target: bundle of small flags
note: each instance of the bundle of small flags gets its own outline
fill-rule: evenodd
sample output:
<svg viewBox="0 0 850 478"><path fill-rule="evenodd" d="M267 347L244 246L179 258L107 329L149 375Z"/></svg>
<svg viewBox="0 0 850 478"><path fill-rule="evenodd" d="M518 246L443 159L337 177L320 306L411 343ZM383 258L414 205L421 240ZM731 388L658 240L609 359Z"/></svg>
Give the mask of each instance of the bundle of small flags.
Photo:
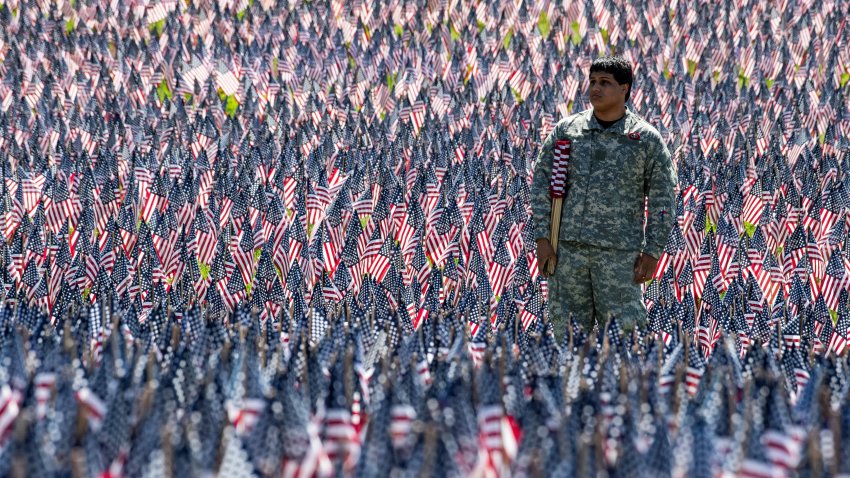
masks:
<svg viewBox="0 0 850 478"><path fill-rule="evenodd" d="M515 475L775 476L850 473L847 345L850 335L850 193L850 29L841 2L697 2L553 1L269 0L59 2L4 0L0 13L0 476L153 476L214 474L244 476L502 476ZM628 106L658 128L676 163L678 189L674 223L653 280L645 286L646 325L623 337L615 318L589 332L570 319L566 330L553 330L546 279L538 274L530 188L540 145L560 118L590 107L585 97L591 60L609 52L624 55L637 74Z"/></svg>

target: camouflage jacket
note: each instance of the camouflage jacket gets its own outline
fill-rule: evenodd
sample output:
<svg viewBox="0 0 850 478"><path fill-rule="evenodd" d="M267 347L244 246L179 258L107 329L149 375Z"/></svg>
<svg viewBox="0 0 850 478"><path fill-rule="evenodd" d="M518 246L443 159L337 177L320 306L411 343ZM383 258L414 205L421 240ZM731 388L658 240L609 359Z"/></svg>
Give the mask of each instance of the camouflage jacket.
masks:
<svg viewBox="0 0 850 478"><path fill-rule="evenodd" d="M674 191L676 180L669 151L657 130L640 117L626 108L626 116L606 129L601 128L590 109L572 115L558 122L541 147L534 174L532 201L536 237L549 237L551 202L549 195L549 183L556 140L571 139L571 155L568 173L567 193L564 201L559 238L595 246L623 250L641 250L657 259L661 254L674 219ZM648 197L648 217L644 228L644 199Z"/></svg>

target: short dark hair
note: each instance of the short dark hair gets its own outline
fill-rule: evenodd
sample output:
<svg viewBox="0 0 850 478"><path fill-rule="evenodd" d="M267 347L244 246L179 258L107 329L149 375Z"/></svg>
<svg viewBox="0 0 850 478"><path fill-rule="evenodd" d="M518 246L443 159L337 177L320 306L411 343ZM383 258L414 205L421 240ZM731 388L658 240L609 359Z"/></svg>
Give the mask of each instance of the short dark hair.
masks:
<svg viewBox="0 0 850 478"><path fill-rule="evenodd" d="M628 84L629 88L626 94L625 101L629 101L633 80L633 72L631 64L621 56L617 55L615 56L605 56L597 58L591 64L589 73L600 72L610 73L619 84Z"/></svg>

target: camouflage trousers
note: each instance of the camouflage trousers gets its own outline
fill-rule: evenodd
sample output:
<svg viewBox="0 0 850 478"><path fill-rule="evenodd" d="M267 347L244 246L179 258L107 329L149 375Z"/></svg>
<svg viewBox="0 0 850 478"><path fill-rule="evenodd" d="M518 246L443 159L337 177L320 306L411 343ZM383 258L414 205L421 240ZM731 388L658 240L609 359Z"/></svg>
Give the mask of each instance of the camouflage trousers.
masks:
<svg viewBox="0 0 850 478"><path fill-rule="evenodd" d="M548 278L549 313L558 337L563 337L571 313L587 332L591 331L595 321L604 326L611 315L615 316L624 329L631 330L638 324L643 325L646 317L646 309L642 299L641 285L633 282L633 267L639 251L630 251L606 249L575 242L560 241L557 253L558 262L554 276Z"/></svg>

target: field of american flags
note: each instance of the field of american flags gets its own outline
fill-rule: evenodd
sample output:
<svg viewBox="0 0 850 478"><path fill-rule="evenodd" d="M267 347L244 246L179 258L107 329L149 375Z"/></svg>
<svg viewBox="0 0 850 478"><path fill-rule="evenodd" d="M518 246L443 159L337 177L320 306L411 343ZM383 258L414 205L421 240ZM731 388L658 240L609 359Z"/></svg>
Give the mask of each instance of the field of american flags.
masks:
<svg viewBox="0 0 850 478"><path fill-rule="evenodd" d="M544 476L843 476L850 470L850 373L847 348L850 337L850 97L850 4L845 1L620 1L338 0L0 1L0 476L477 476ZM559 119L586 108L587 69L593 58L613 51L631 60L637 77L628 106L658 128L673 154L678 176L676 221L645 297L647 325L624 335L615 320L587 334L571 319L566 331L552 330L546 280L537 273L529 190L540 143Z"/></svg>

